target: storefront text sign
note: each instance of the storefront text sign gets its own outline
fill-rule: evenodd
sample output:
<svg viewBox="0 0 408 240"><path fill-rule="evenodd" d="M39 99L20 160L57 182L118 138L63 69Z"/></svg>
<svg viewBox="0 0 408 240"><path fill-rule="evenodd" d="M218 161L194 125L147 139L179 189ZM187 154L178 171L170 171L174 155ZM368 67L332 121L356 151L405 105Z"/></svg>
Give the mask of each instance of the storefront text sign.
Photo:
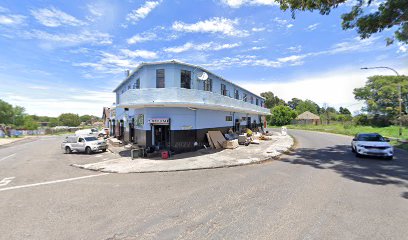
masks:
<svg viewBox="0 0 408 240"><path fill-rule="evenodd" d="M152 118L154 119L150 119L149 118L148 123L152 124L156 124L167 125L169 124L169 118Z"/></svg>

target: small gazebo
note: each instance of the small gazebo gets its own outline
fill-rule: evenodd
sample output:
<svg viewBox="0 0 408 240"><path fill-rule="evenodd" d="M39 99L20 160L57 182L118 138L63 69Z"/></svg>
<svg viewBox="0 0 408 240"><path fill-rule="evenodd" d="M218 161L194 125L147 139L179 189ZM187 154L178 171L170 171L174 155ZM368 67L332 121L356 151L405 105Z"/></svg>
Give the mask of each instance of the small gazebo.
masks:
<svg viewBox="0 0 408 240"><path fill-rule="evenodd" d="M301 114L298 115L295 120L297 124L310 124L317 125L321 123L320 117L319 116L308 111L306 111Z"/></svg>

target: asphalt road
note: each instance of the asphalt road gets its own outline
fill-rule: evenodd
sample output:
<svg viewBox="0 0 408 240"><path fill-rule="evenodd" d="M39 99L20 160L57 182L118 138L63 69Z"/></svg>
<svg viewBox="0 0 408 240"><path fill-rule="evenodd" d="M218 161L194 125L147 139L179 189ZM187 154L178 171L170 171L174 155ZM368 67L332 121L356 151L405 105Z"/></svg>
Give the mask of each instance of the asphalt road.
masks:
<svg viewBox="0 0 408 240"><path fill-rule="evenodd" d="M104 174L73 168L68 164L98 161L113 158L109 153L90 155L77 154L69 155L63 154L59 148L61 137L42 138L0 149L0 239L408 239L408 152L397 151L395 160L391 161L377 159L355 158L349 148L351 138L338 135L301 131L288 131L297 139L297 149L278 160L260 164L230 168L167 173L131 174Z"/></svg>

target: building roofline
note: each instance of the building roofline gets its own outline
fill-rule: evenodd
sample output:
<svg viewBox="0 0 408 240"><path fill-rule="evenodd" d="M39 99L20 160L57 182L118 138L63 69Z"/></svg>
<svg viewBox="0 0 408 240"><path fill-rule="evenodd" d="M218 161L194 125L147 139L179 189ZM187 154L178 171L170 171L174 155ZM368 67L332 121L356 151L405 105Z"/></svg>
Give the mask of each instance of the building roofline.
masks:
<svg viewBox="0 0 408 240"><path fill-rule="evenodd" d="M148 62L143 62L138 65L134 70L132 70L130 74L121 82L120 81L119 85L112 91L115 92L131 77L139 70L144 66L152 65L167 64L176 64L183 65L191 67L194 67L208 73L225 81L250 93L264 100L266 99L263 97L253 93L250 91L226 79L221 76L214 73L200 66L182 62L177 60L166 60L168 61Z"/></svg>

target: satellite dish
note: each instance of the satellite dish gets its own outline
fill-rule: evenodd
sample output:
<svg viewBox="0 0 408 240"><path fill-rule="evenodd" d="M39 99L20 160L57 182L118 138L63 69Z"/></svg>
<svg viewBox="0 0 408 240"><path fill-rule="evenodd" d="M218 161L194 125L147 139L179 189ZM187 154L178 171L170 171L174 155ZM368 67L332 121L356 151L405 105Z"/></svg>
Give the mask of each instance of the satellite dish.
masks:
<svg viewBox="0 0 408 240"><path fill-rule="evenodd" d="M205 72L200 72L202 73L198 73L197 76L198 79L204 81L208 79L208 74Z"/></svg>

